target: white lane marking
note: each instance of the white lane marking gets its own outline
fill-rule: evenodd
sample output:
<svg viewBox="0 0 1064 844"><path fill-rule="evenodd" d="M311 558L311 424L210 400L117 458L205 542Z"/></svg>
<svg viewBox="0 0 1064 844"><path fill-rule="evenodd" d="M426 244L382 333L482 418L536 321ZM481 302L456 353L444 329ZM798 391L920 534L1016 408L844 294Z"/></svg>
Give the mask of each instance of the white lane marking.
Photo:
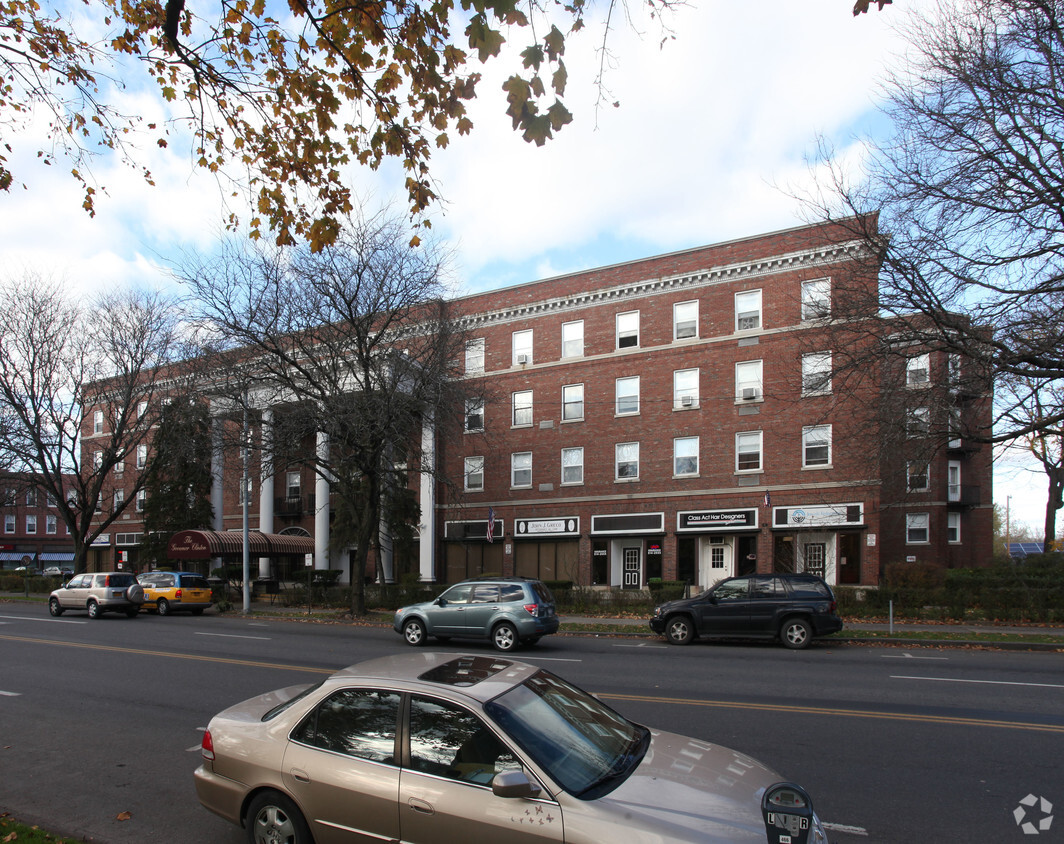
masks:
<svg viewBox="0 0 1064 844"><path fill-rule="evenodd" d="M1010 681L980 680L972 679L929 677L906 676L902 675L891 675L891 679L900 679L963 683L1005 685L1033 687L1056 688L1064 688L1062 684L1034 683Z"/></svg>
<svg viewBox="0 0 1064 844"><path fill-rule="evenodd" d="M531 660L565 662L583 662L583 659L565 658L556 658L528 655L523 653L519 655L522 661Z"/></svg>
<svg viewBox="0 0 1064 844"><path fill-rule="evenodd" d="M916 659L931 660L948 660L950 657L940 656L916 656L911 653L905 652L899 654L881 654L882 658Z"/></svg>
<svg viewBox="0 0 1064 844"><path fill-rule="evenodd" d="M270 641L273 637L268 637L250 636L234 634L207 633L201 632L196 632L195 635L210 636L216 637L249 639Z"/></svg>
<svg viewBox="0 0 1064 844"><path fill-rule="evenodd" d="M867 837L868 833L866 829L859 827L847 825L824 822L822 820L822 825L826 830Z"/></svg>
<svg viewBox="0 0 1064 844"><path fill-rule="evenodd" d="M0 615L0 618L22 621L27 621L51 623L70 624L88 624L88 619L76 620L69 619L65 620L56 618L39 618L23 616L16 616Z"/></svg>
<svg viewBox="0 0 1064 844"><path fill-rule="evenodd" d="M659 649L667 649L671 646L666 645L647 643L638 643L634 644L615 644L614 647L627 648L636 648Z"/></svg>
<svg viewBox="0 0 1064 844"><path fill-rule="evenodd" d="M21 693L6 691L0 690L0 696L13 697L17 696L21 696Z"/></svg>

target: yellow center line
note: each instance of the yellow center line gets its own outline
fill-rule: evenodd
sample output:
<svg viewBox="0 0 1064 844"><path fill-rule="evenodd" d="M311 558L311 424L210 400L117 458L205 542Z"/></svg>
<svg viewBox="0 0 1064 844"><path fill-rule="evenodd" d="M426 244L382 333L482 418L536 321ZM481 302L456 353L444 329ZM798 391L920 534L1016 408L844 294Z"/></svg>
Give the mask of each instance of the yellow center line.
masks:
<svg viewBox="0 0 1064 844"><path fill-rule="evenodd" d="M971 726L1034 731L1064 734L1064 726L1030 722L900 713L842 708L750 703L721 700L695 699L609 693L595 693L600 699L669 705L680 705L727 709L874 719L957 726ZM85 643L6 635L0 634L0 640L56 645L120 653L272 669L277 669L327 675L336 672L339 668L319 668L262 661L216 657Z"/></svg>

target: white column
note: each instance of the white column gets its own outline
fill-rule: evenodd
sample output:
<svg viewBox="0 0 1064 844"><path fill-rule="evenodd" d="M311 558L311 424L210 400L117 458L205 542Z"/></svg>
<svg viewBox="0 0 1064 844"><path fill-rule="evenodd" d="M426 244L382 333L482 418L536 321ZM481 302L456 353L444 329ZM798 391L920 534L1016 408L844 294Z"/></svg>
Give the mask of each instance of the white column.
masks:
<svg viewBox="0 0 1064 844"><path fill-rule="evenodd" d="M435 495L435 470L436 462L435 439L435 425L434 416L428 412L424 417L422 431L422 467L420 481L420 498L421 520L419 527L419 567L421 582L435 582L434 555L436 542Z"/></svg>
<svg viewBox="0 0 1064 844"><path fill-rule="evenodd" d="M273 455L273 412L271 408L267 408L262 411L260 437L260 484L259 507L259 531L265 534L274 533L274 478ZM270 575L269 564L271 560L267 557L260 557L259 562L259 576L264 578Z"/></svg>
<svg viewBox="0 0 1064 844"><path fill-rule="evenodd" d="M316 451L317 457L315 492L315 569L322 570L329 569L329 544L330 484L328 478L329 439L327 433L319 431L317 435Z"/></svg>
<svg viewBox="0 0 1064 844"><path fill-rule="evenodd" d="M394 564L394 551L391 533L388 527L383 507L379 525L379 535L378 542L379 562L385 583L395 583Z"/></svg>
<svg viewBox="0 0 1064 844"><path fill-rule="evenodd" d="M222 531L224 527L224 502L223 469L224 464L222 419L218 417L212 417L211 423L212 441L211 466L212 485L211 490L211 501L213 512L212 526L215 531Z"/></svg>

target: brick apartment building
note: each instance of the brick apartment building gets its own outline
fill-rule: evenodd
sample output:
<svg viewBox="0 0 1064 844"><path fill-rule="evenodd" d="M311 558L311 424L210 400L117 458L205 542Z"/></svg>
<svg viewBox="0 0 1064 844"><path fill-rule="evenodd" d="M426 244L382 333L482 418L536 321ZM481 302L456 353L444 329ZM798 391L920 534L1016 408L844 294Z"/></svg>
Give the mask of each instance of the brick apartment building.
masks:
<svg viewBox="0 0 1064 844"><path fill-rule="evenodd" d="M428 582L449 582L477 574L510 573L604 587L643 588L651 578L686 581L703 589L725 576L756 571L814 571L833 583L876 585L887 562L916 561L948 568L987 564L993 539L990 448L953 434L933 448L916 448L932 439L939 414L968 431L986 429L990 419L988 394L942 390L965 364L952 356L915 347L861 379L832 378L842 352L831 343L858 344L891 334L893 326L869 315L863 341L840 340L827 319L844 296L876 297L877 269L841 226L809 226L673 253L463 297L455 301L467 338L463 375L470 393L460 430L423 429L422 444L453 484L414 479L422 510L418 548L379 562L387 580L412 570ZM272 560L253 551L261 576L290 573L312 546L315 568L347 568L329 541L328 483L310 469L278 465L254 474L258 486L249 497L251 528L294 544ZM214 464L214 528L218 534L240 528L239 467L220 454ZM92 550L89 567L105 568L122 556L136 568L140 502L122 518L122 534ZM202 541L222 552L219 537ZM929 400L945 393L951 406Z"/></svg>
<svg viewBox="0 0 1064 844"><path fill-rule="evenodd" d="M9 570L24 566L40 571L51 566L69 567L74 557L73 544L68 527L59 517L54 503L46 493L34 485L32 474L4 472L0 474L0 518L3 522L0 537L0 570Z"/></svg>

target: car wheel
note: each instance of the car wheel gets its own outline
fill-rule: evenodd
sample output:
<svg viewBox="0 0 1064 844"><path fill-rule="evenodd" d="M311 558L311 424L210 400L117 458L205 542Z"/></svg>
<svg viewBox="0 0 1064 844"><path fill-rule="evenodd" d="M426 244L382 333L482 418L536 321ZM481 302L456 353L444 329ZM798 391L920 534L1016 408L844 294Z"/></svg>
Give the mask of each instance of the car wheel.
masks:
<svg viewBox="0 0 1064 844"><path fill-rule="evenodd" d="M526 638L524 641L523 639L523 644L529 646L534 646L540 641L541 637L539 636L534 636Z"/></svg>
<svg viewBox="0 0 1064 844"><path fill-rule="evenodd" d="M411 619L404 624L403 629L403 635L407 644L414 646L420 646L426 643L426 632L424 624L418 619Z"/></svg>
<svg viewBox="0 0 1064 844"><path fill-rule="evenodd" d="M102 613L98 604L95 600L90 600L87 605L88 616L93 619L99 618Z"/></svg>
<svg viewBox="0 0 1064 844"><path fill-rule="evenodd" d="M128 618L136 618L139 613L139 607L131 607L126 610L126 614Z"/></svg>
<svg viewBox="0 0 1064 844"><path fill-rule="evenodd" d="M692 620L688 616L678 615L671 618L667 621L665 631L665 637L669 643L679 645L688 645L694 638L694 628Z"/></svg>
<svg viewBox="0 0 1064 844"><path fill-rule="evenodd" d="M170 606L168 601L164 598L160 598L157 602L157 611L160 616L166 616L170 614Z"/></svg>
<svg viewBox="0 0 1064 844"><path fill-rule="evenodd" d="M441 644L446 644L451 640L451 636L436 636L437 642Z"/></svg>
<svg viewBox="0 0 1064 844"><path fill-rule="evenodd" d="M786 621L783 626L780 635L781 640L786 647L793 649L805 649L813 639L811 626L806 620L799 618L794 618Z"/></svg>
<svg viewBox="0 0 1064 844"><path fill-rule="evenodd" d="M195 608L190 611L194 615L202 615L203 611L203 608Z"/></svg>
<svg viewBox="0 0 1064 844"><path fill-rule="evenodd" d="M304 818L291 800L282 794L274 791L265 791L254 798L249 806L246 827L248 844L311 844L312 840L309 828Z"/></svg>
<svg viewBox="0 0 1064 844"><path fill-rule="evenodd" d="M497 625L492 632L492 642L495 648L500 651L507 652L512 650L518 645L518 638L516 629L510 623L504 622Z"/></svg>
<svg viewBox="0 0 1064 844"><path fill-rule="evenodd" d="M63 614L64 610L57 598L53 597L49 601L49 611L52 616L57 617Z"/></svg>

